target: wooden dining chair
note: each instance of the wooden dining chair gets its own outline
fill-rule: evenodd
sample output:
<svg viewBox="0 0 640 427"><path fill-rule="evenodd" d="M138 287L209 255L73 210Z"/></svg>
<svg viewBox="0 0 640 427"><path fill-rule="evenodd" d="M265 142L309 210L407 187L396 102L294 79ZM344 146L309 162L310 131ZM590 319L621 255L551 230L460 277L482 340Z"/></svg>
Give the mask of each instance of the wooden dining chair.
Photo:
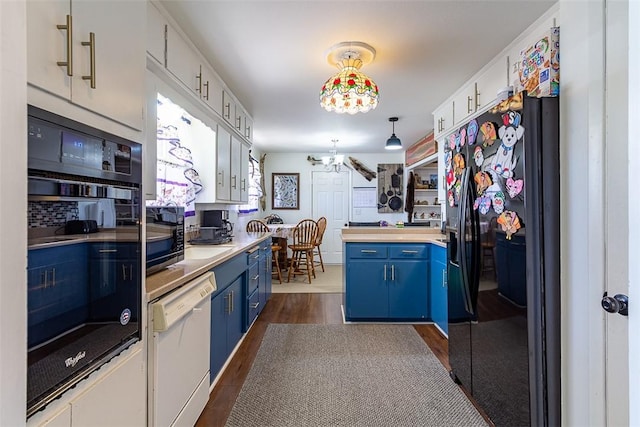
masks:
<svg viewBox="0 0 640 427"><path fill-rule="evenodd" d="M318 226L318 233L314 247L313 253L313 257L314 267L318 265L321 266L323 272L325 271L321 251L320 245L322 244L323 236L326 229L327 223L327 219L324 217L320 217L317 222ZM316 257L318 257L320 261L316 261Z"/></svg>
<svg viewBox="0 0 640 427"><path fill-rule="evenodd" d="M270 231L266 223L260 220L255 220L255 219L249 221L246 226L246 232L252 233L263 232L268 232Z"/></svg>
<svg viewBox="0 0 640 427"><path fill-rule="evenodd" d="M273 240L271 245L273 262L272 263L272 277L275 275L278 279L281 284L282 282L282 276L279 263L279 252L283 248L277 244L273 244ZM246 231L250 233L265 232L270 232L270 230L265 222L260 220L250 220L247 224Z"/></svg>
<svg viewBox="0 0 640 427"><path fill-rule="evenodd" d="M313 252L318 232L318 224L312 219L304 219L297 224L293 232L293 242L289 247L292 251L292 259L289 268L287 282L289 282L292 275L299 274L304 274L305 270L308 277L309 283L311 283L312 277L316 278L313 260Z"/></svg>

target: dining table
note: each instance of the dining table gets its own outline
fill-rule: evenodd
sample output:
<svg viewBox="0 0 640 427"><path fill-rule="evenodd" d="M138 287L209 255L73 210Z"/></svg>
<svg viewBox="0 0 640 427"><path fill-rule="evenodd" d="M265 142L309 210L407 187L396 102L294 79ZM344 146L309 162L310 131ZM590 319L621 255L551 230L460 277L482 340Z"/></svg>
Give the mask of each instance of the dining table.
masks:
<svg viewBox="0 0 640 427"><path fill-rule="evenodd" d="M281 248L278 255L278 260L281 270L287 270L289 261L288 252L288 240L293 238L293 232L297 224L293 223L286 223L282 224L267 224L267 226L272 233L272 242L278 244Z"/></svg>

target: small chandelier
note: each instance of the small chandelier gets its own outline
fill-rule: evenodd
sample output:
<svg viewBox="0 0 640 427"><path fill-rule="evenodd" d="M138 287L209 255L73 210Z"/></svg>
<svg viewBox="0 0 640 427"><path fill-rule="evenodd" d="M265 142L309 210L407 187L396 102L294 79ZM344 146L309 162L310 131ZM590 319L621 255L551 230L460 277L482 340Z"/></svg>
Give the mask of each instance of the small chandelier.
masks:
<svg viewBox="0 0 640 427"><path fill-rule="evenodd" d="M333 144L333 149L329 151L331 156L322 156L322 162L325 168L325 170L330 171L340 172L342 167L345 166L344 161L344 155L337 154L336 143L337 145L338 139L332 140Z"/></svg>
<svg viewBox="0 0 640 427"><path fill-rule="evenodd" d="M343 42L333 46L328 50L327 59L330 64L337 66L340 71L328 79L322 87L320 93L320 105L328 111L353 114L360 112L365 113L377 107L379 95L378 87L374 81L359 70L363 64L371 62L375 56L375 49L366 43L358 42Z"/></svg>

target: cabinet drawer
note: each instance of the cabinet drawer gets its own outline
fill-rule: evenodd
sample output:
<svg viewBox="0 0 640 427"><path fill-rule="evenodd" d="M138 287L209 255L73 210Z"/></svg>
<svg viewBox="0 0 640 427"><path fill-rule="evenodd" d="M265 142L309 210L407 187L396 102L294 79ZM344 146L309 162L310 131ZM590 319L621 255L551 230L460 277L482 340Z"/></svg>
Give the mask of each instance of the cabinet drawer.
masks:
<svg viewBox="0 0 640 427"><path fill-rule="evenodd" d="M428 249L427 245L406 245L395 245L389 246L389 257L392 259L428 259Z"/></svg>
<svg viewBox="0 0 640 427"><path fill-rule="evenodd" d="M112 259L127 259L135 257L137 248L136 244L124 243L90 243L89 256L92 258L101 258L106 257Z"/></svg>
<svg viewBox="0 0 640 427"><path fill-rule="evenodd" d="M260 256L260 246L256 246L249 249L249 250L246 255L247 257L247 265L250 265L257 262Z"/></svg>
<svg viewBox="0 0 640 427"><path fill-rule="evenodd" d="M377 259L387 259L387 247L382 245L362 244L357 243L353 244L347 244L347 259L360 259L364 258Z"/></svg>
<svg viewBox="0 0 640 427"><path fill-rule="evenodd" d="M258 315L260 302L259 301L259 293L257 289L247 298L247 329L251 325Z"/></svg>
<svg viewBox="0 0 640 427"><path fill-rule="evenodd" d="M254 290L258 288L259 282L259 263L253 263L249 268L247 272L247 295L250 295Z"/></svg>

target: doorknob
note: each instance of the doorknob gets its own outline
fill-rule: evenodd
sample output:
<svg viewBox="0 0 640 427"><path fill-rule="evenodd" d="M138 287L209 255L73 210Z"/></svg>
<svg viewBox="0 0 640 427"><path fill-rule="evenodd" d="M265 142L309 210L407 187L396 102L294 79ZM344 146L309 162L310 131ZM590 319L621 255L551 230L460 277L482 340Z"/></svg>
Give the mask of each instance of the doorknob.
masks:
<svg viewBox="0 0 640 427"><path fill-rule="evenodd" d="M628 314L628 296L623 294L617 294L612 297L607 295L607 292L605 292L601 301L601 304L604 310L610 313L617 313L627 317Z"/></svg>

